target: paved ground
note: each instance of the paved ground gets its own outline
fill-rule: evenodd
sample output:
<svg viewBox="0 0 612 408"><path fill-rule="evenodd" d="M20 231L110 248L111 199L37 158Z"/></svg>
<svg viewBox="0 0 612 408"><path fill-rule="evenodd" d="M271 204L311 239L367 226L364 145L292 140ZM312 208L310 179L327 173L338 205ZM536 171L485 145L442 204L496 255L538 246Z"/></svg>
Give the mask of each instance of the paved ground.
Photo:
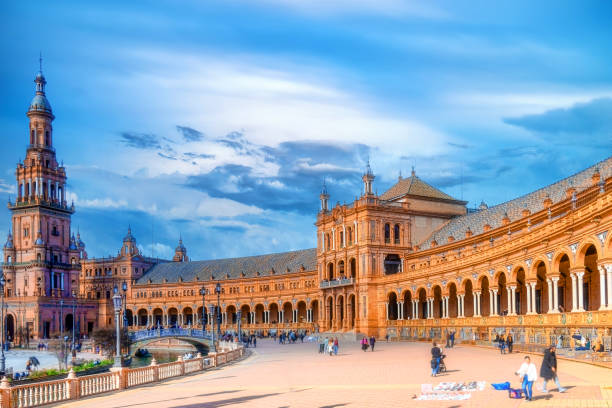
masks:
<svg viewBox="0 0 612 408"><path fill-rule="evenodd" d="M612 370L580 363L559 360L560 379L569 392L560 395L550 383L551 394L545 395L534 390L534 401L510 400L505 391L494 391L488 383L510 380L518 387L518 377L513 375L522 362L523 354L501 355L494 350L462 346L447 351L447 364L449 372L434 379L430 376L429 361L429 345L422 343L378 343L375 352L361 352L358 344L342 345L338 356L318 355L316 344L309 343L289 345L280 345L267 341L260 341L254 355L234 365L196 375L61 405L66 407L127 408L154 407L267 407L496 407L612 407ZM474 392L468 401L414 401L411 396L420 393L421 384L445 381L471 381L487 380L486 391ZM541 357L533 357L539 370Z"/></svg>

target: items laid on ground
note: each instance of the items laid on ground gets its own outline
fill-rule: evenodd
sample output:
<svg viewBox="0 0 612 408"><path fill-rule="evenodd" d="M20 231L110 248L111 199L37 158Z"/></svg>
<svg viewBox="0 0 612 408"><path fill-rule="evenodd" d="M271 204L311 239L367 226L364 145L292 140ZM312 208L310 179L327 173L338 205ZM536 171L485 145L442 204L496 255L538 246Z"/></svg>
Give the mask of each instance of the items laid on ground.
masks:
<svg viewBox="0 0 612 408"><path fill-rule="evenodd" d="M484 390L486 383L485 381L472 381L468 382L442 382L435 386L431 384L421 384L421 395L415 399L419 400L466 400L471 398L471 392Z"/></svg>

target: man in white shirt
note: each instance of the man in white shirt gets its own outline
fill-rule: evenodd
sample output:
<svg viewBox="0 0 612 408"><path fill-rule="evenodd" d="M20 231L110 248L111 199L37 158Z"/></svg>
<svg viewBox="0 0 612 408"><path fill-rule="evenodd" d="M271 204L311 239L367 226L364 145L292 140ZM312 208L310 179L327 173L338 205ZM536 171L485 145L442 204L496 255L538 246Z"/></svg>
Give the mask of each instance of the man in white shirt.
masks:
<svg viewBox="0 0 612 408"><path fill-rule="evenodd" d="M516 373L520 377L522 377L522 388L525 394L525 398L530 401L532 400L532 390L533 384L537 379L537 370L535 364L530 361L530 356L525 356L524 361L519 369Z"/></svg>

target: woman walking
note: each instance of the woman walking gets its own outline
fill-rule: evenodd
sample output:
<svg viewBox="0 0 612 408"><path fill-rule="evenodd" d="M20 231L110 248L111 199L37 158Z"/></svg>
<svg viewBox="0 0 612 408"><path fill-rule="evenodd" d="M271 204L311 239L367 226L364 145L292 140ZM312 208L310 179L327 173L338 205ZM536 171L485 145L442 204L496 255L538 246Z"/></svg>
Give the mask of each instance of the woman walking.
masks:
<svg viewBox="0 0 612 408"><path fill-rule="evenodd" d="M366 337L363 337L360 343L361 343L361 347L364 352L367 351L368 346L368 342Z"/></svg>
<svg viewBox="0 0 612 408"><path fill-rule="evenodd" d="M327 350L330 356L333 354L334 344L333 338L329 338L327 346Z"/></svg>
<svg viewBox="0 0 612 408"><path fill-rule="evenodd" d="M338 350L339 346L338 338L336 337L334 340L333 347L334 355L336 355L338 354Z"/></svg>
<svg viewBox="0 0 612 408"><path fill-rule="evenodd" d="M561 385L558 378L557 371L556 349L555 345L551 345L546 351L545 349L544 357L540 371L540 375L543 379L543 384L542 393L548 393L547 388L547 382L550 380L554 380L557 386L560 393L567 391Z"/></svg>

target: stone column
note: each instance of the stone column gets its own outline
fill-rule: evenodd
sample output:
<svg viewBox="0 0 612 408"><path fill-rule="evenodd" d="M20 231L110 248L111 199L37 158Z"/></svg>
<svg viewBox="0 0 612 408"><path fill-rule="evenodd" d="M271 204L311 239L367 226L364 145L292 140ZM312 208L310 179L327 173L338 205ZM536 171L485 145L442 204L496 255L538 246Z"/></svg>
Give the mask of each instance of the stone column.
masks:
<svg viewBox="0 0 612 408"><path fill-rule="evenodd" d="M599 310L607 310L608 308L606 304L606 272L603 266L599 265L598 267L600 284L600 306Z"/></svg>
<svg viewBox="0 0 612 408"><path fill-rule="evenodd" d="M386 320L389 320L390 314L390 307L389 302L385 302L386 314Z"/></svg>
<svg viewBox="0 0 612 408"><path fill-rule="evenodd" d="M529 283L525 282L526 294L526 303L527 307L526 314L531 314L532 312L531 298L530 291L530 287Z"/></svg>
<svg viewBox="0 0 612 408"><path fill-rule="evenodd" d="M510 287L511 291L511 307L509 310L509 314L514 315L516 315L516 291L517 287L514 285L513 285Z"/></svg>
<svg viewBox="0 0 612 408"><path fill-rule="evenodd" d="M536 282L532 282L530 283L531 287L531 298L532 312L533 314L537 314L536 299Z"/></svg>
<svg viewBox="0 0 612 408"><path fill-rule="evenodd" d="M415 317L416 315L418 319L419 317L419 302L417 299L415 302Z"/></svg>
<svg viewBox="0 0 612 408"><path fill-rule="evenodd" d="M552 277L551 279L553 286L552 292L553 296L553 306L552 311L553 313L557 313L559 312L558 293L558 283L559 277Z"/></svg>
<svg viewBox="0 0 612 408"><path fill-rule="evenodd" d="M572 285L572 310L570 311L574 312L578 311L577 300L577 294L576 279L576 275L573 273L571 273Z"/></svg>
<svg viewBox="0 0 612 408"><path fill-rule="evenodd" d="M552 313L553 309L553 298L552 285L552 281L549 277L547 280L548 298L548 313Z"/></svg>
<svg viewBox="0 0 612 408"><path fill-rule="evenodd" d="M476 296L475 295L476 303L476 307L474 313L476 316L480 317L481 315L481 296L482 292L481 291L477 291L475 292Z"/></svg>
<svg viewBox="0 0 612 408"><path fill-rule="evenodd" d="M498 307L499 309L497 294L498 296L498 289L492 289L493 294L492 299L494 313L492 314L498 316Z"/></svg>
<svg viewBox="0 0 612 408"><path fill-rule="evenodd" d="M398 302L396 303L397 307L397 318L398 320L402 320L402 308L401 306L402 302Z"/></svg>
<svg viewBox="0 0 612 408"><path fill-rule="evenodd" d="M579 311L584 311L583 287L583 281L584 271L581 271L576 273L577 278L578 294L578 307Z"/></svg>
<svg viewBox="0 0 612 408"><path fill-rule="evenodd" d="M512 289L512 287L506 286L507 294L507 312L508 314L512 314L513 310L513 305L514 307L512 296L514 292Z"/></svg>
<svg viewBox="0 0 612 408"><path fill-rule="evenodd" d="M607 275L607 305L608 309L612 310L612 264L607 264L603 267L605 267Z"/></svg>
<svg viewBox="0 0 612 408"><path fill-rule="evenodd" d="M462 317L461 318L465 317L465 294L461 294L460 297L460 315L458 312L458 317Z"/></svg>

